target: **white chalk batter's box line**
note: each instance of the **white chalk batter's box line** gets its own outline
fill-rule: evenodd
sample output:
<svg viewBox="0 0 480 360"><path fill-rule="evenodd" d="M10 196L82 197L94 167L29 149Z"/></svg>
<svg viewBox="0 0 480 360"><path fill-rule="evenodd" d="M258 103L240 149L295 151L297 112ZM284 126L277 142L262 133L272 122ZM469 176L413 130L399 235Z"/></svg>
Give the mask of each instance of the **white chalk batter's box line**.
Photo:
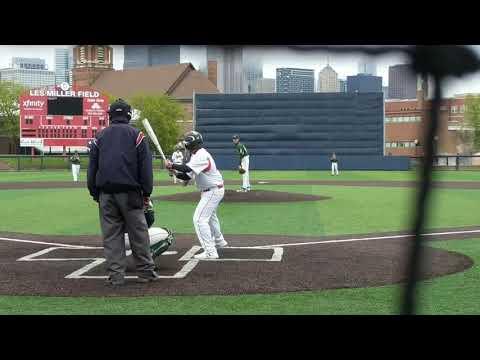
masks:
<svg viewBox="0 0 480 360"><path fill-rule="evenodd" d="M92 262L73 272L64 277L68 279L107 279L109 276L103 276L83 275L102 264L107 260L103 258L94 257L90 258L41 258L40 256L50 253L58 249L79 250L84 250L87 248L81 246L77 247L71 246L67 247L63 246L57 246L53 247L50 247L17 259L17 261L29 261L27 262L40 261L92 261ZM205 259L203 260L195 259L194 256L201 248L200 246L194 246L184 254L179 260L188 262L174 275L159 275L160 278L171 279L181 279L186 277L196 266L201 261L261 261L265 262L274 261L278 262L282 260L283 248L274 248L273 251L272 257L268 259L237 259L233 258L213 259ZM168 255L175 254L178 252L172 251L163 253L162 255ZM125 276L126 279L137 279L139 276ZM225 248L242 249L246 249L246 247L227 247ZM91 247L87 249L104 249L101 247ZM127 256L131 255L131 249L126 252Z"/></svg>

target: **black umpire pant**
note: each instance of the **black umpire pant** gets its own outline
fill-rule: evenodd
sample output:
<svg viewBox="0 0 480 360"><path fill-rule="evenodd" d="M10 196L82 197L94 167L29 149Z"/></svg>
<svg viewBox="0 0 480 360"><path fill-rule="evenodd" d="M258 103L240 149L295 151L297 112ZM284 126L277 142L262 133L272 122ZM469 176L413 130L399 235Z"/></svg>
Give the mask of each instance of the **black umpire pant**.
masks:
<svg viewBox="0 0 480 360"><path fill-rule="evenodd" d="M125 276L126 268L126 256L124 230L128 232L133 258L135 262L137 272L141 273L148 274L154 271L155 265L149 247L149 234L144 212L143 198L139 192L128 192L112 194L101 192L99 198L99 209L100 221L103 237L104 253L106 260L107 273L111 277L121 277Z"/></svg>

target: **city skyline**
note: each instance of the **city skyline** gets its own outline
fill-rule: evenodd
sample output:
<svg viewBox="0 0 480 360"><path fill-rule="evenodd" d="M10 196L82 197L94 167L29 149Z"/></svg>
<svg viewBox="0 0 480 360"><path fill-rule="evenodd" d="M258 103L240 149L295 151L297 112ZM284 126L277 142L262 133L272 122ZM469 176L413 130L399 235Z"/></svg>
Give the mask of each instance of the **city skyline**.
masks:
<svg viewBox="0 0 480 360"><path fill-rule="evenodd" d="M263 78L276 79L276 68L294 67L314 70L315 76L315 81L318 81L318 74L327 64L327 55L330 66L338 73L338 77L344 79L350 75L356 75L358 71L358 65L361 55L353 54L343 55L321 52L311 53L299 52L283 47L270 47L266 50L258 47L263 59ZM13 45L0 45L0 68L8 68L12 57L28 57L45 59L49 69L54 71L55 59L55 48L66 48L71 45L37 45L33 46ZM461 78L447 79L444 89L444 96L452 96L456 94L471 93L480 93L480 71ZM401 53L385 56L380 56L375 58L377 70L377 75L382 77L383 86L388 86L388 67L392 65L407 63L407 59ZM112 45L114 50L113 67L117 70L123 69L123 45ZM471 46L480 56L480 45Z"/></svg>

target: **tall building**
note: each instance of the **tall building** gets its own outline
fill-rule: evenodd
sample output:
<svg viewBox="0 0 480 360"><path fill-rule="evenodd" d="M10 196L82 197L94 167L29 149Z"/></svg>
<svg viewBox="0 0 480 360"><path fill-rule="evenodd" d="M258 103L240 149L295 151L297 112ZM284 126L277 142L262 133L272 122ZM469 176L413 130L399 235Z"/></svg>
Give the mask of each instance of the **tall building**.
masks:
<svg viewBox="0 0 480 360"><path fill-rule="evenodd" d="M340 92L339 86L338 75L336 71L329 65L327 65L320 71L318 77L318 81L317 92Z"/></svg>
<svg viewBox="0 0 480 360"><path fill-rule="evenodd" d="M209 79L217 81L214 83L221 93L226 93L225 88L225 59L224 48L220 46L207 46L207 59L209 66L208 75Z"/></svg>
<svg viewBox="0 0 480 360"><path fill-rule="evenodd" d="M275 93L275 79L264 78L262 79L258 79L256 83L256 93Z"/></svg>
<svg viewBox="0 0 480 360"><path fill-rule="evenodd" d="M196 69L206 74L208 72L207 53L207 47L202 45L124 45L124 69L140 68L161 65L173 65L183 63L191 63L194 67Z"/></svg>
<svg viewBox="0 0 480 360"><path fill-rule="evenodd" d="M74 47L73 52L73 63L72 76L73 84L77 86L91 86L97 76L98 77L104 71L113 71L113 50L111 46L105 45L79 45Z"/></svg>
<svg viewBox="0 0 480 360"><path fill-rule="evenodd" d="M347 92L347 80L341 79L338 80L339 84L339 92Z"/></svg>
<svg viewBox="0 0 480 360"><path fill-rule="evenodd" d="M400 65L389 66L389 76L388 87L389 91L388 95L389 99L416 99L417 80L415 75L411 68L409 64L398 64Z"/></svg>
<svg viewBox="0 0 480 360"><path fill-rule="evenodd" d="M184 63L190 63L199 71L204 73L217 87L223 93L255 93L257 81L263 77L263 65L260 54L253 48L238 46L168 45L126 45L124 48L124 69L139 68L161 65L174 65Z"/></svg>
<svg viewBox="0 0 480 360"><path fill-rule="evenodd" d="M228 94L231 93L244 93L247 89L245 75L243 65L243 48L239 47L226 47L224 50L223 62L224 80L224 92Z"/></svg>
<svg viewBox="0 0 480 360"><path fill-rule="evenodd" d="M382 92L382 77L370 75L359 74L354 76L347 76L347 92Z"/></svg>
<svg viewBox="0 0 480 360"><path fill-rule="evenodd" d="M382 89L384 95L384 99L388 99L388 86L383 86Z"/></svg>
<svg viewBox="0 0 480 360"><path fill-rule="evenodd" d="M55 82L57 85L67 81L71 85L70 78L71 65L70 58L70 50L65 48L55 48Z"/></svg>
<svg viewBox="0 0 480 360"><path fill-rule="evenodd" d="M277 93L295 93L310 92L314 92L314 69L283 68L277 68L276 71L276 87Z"/></svg>
<svg viewBox="0 0 480 360"><path fill-rule="evenodd" d="M263 62L260 55L253 48L237 46L208 46L207 51L208 62L215 61L217 65L217 86L220 92L228 94L237 93L253 93L257 92L258 81L263 78ZM208 77L212 77L210 73Z"/></svg>
<svg viewBox="0 0 480 360"><path fill-rule="evenodd" d="M36 70L48 70L48 68L44 59L36 58L13 57L11 61L11 68L23 69Z"/></svg>
<svg viewBox="0 0 480 360"><path fill-rule="evenodd" d="M247 93L254 93L258 92L257 86L259 80L263 78L263 62L262 57L258 50L252 47L244 47L242 50L242 56L243 70L245 78L245 89Z"/></svg>
<svg viewBox="0 0 480 360"><path fill-rule="evenodd" d="M368 58L364 58L358 62L358 74L363 74L376 76L377 72L376 65L374 61Z"/></svg>
<svg viewBox="0 0 480 360"><path fill-rule="evenodd" d="M35 58L27 58L13 57L9 68L0 69L0 79L3 81L11 81L29 88L34 88L55 85L55 71L49 71L44 59Z"/></svg>

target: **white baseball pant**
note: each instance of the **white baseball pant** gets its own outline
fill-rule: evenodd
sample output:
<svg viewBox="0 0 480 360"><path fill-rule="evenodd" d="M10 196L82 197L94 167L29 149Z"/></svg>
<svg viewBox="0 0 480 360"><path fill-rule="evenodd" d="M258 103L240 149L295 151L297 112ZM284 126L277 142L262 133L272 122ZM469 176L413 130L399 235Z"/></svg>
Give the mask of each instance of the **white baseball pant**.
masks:
<svg viewBox="0 0 480 360"><path fill-rule="evenodd" d="M80 164L72 164L72 173L74 181L77 183L80 172Z"/></svg>
<svg viewBox="0 0 480 360"><path fill-rule="evenodd" d="M241 161L241 165L245 172L246 173L242 174L242 188L245 189L250 189L249 174L249 157L248 155L244 157L243 157Z"/></svg>
<svg viewBox="0 0 480 360"><path fill-rule="evenodd" d="M337 175L339 174L338 169L338 163L332 162L331 167L331 173L332 175L336 174Z"/></svg>
<svg viewBox="0 0 480 360"><path fill-rule="evenodd" d="M224 241L224 238L220 228L220 224L216 212L218 206L223 198L226 190L223 188L215 188L209 191L201 193L201 198L197 206L193 216L193 222L196 233L202 248L210 255L218 255L215 245Z"/></svg>

